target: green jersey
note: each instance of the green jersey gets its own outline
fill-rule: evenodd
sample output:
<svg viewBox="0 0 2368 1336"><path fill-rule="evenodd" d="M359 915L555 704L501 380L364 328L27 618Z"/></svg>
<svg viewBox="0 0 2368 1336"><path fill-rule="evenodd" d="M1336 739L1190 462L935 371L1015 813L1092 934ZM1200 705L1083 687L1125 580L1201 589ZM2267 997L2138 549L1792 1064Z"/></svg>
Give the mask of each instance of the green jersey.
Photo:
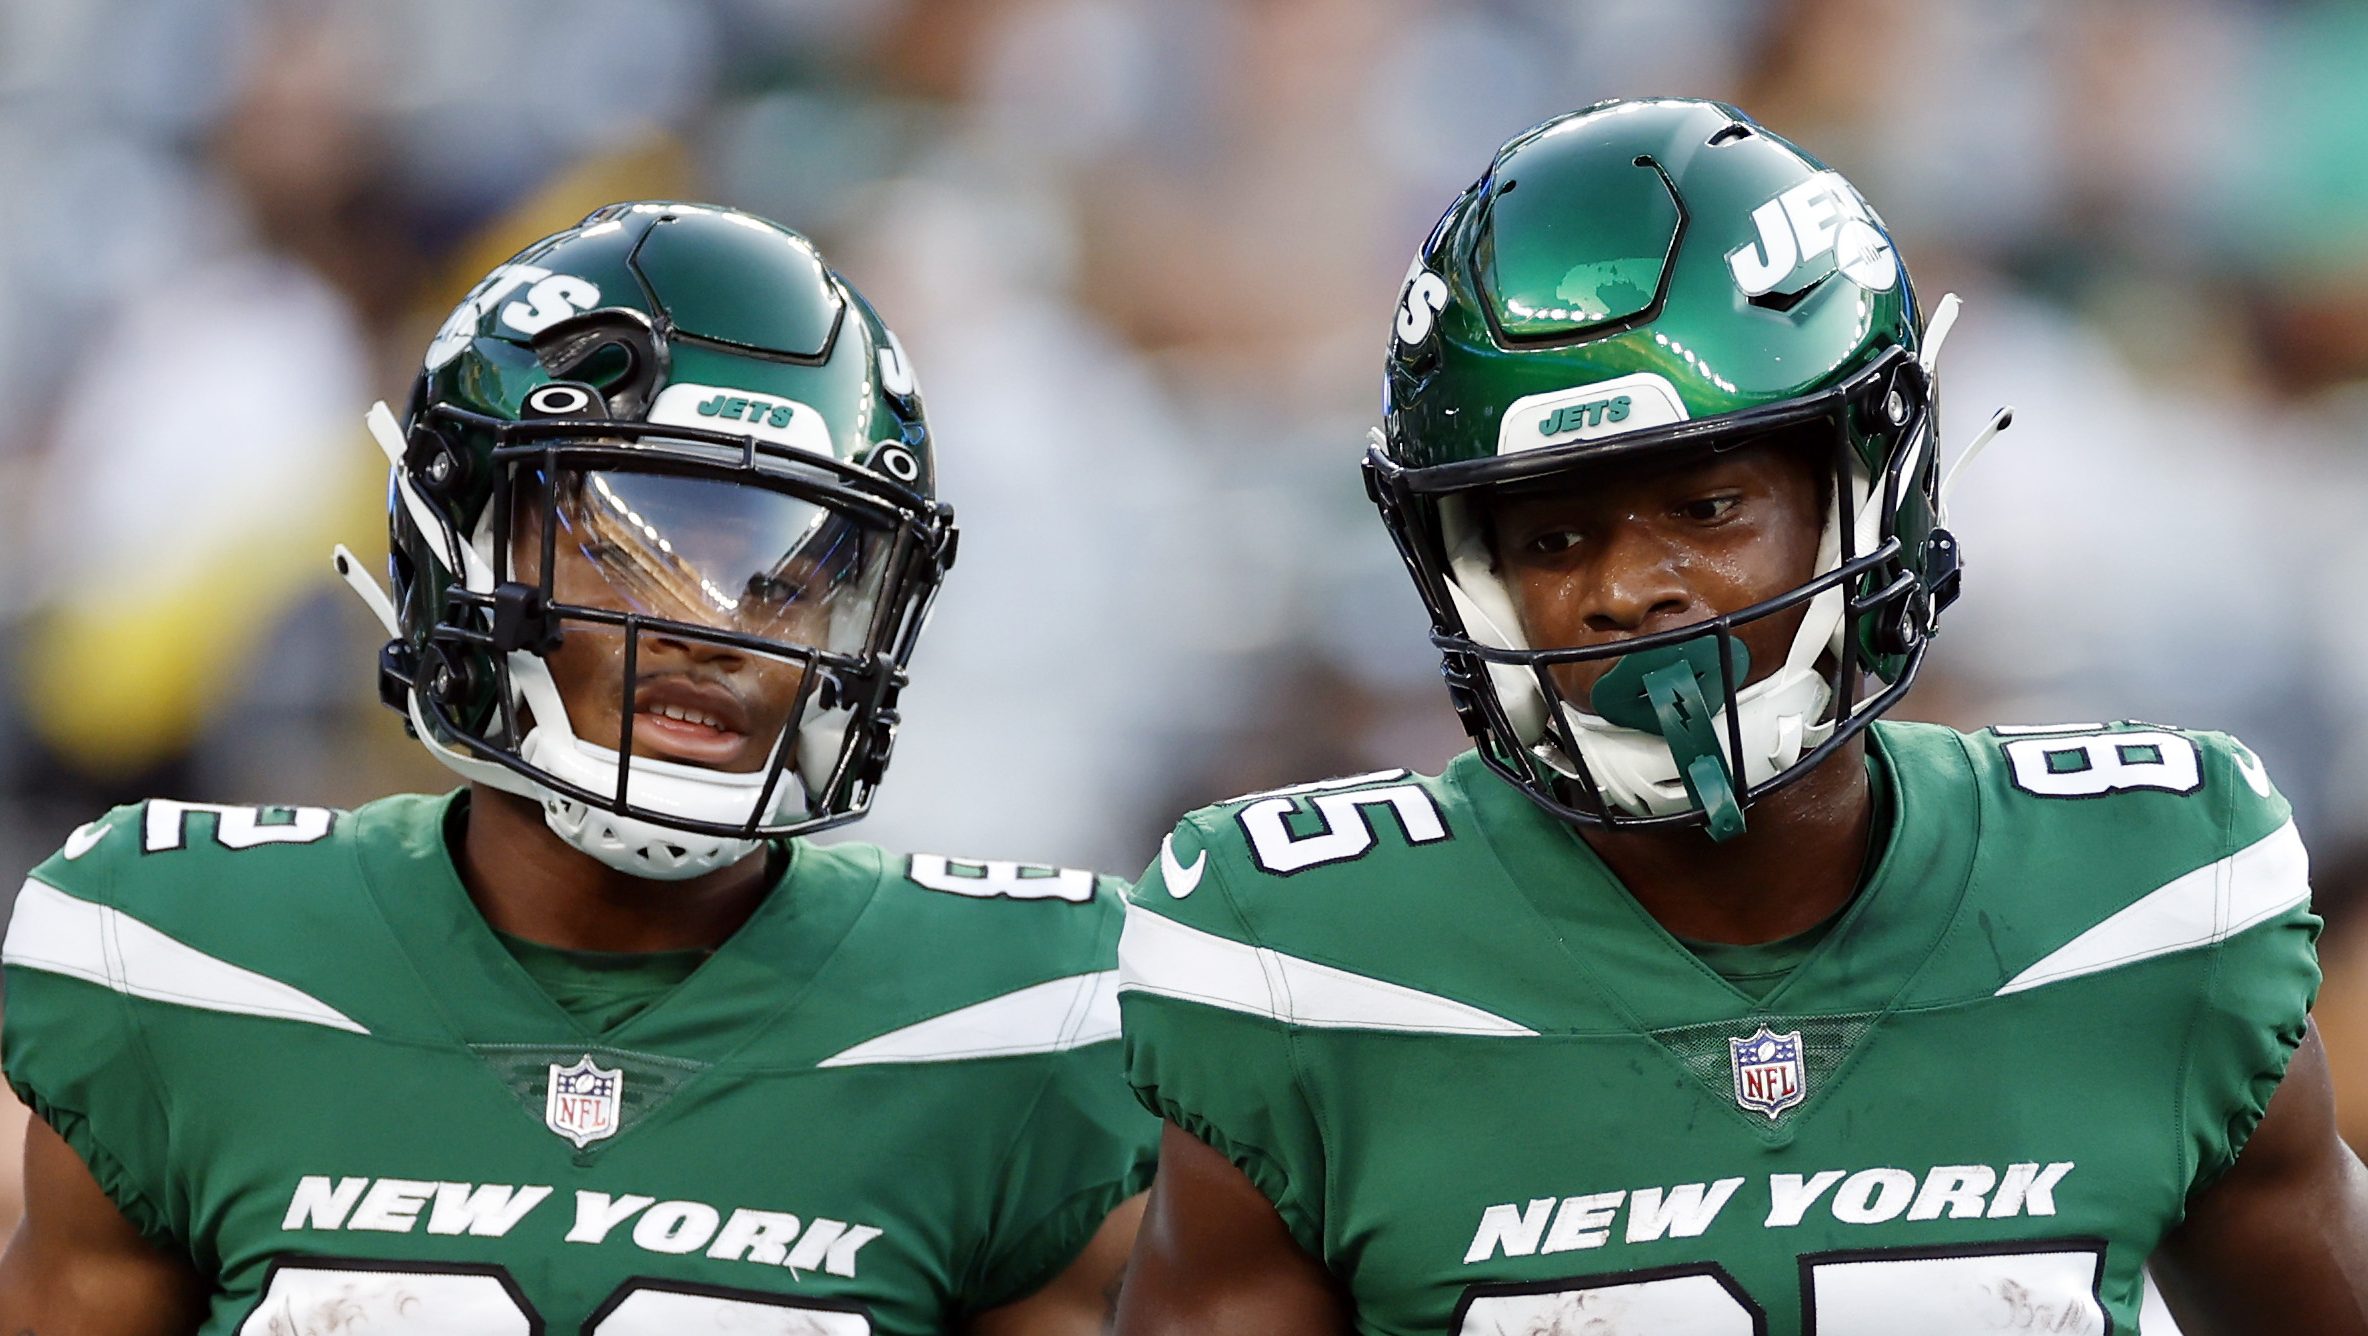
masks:
<svg viewBox="0 0 2368 1336"><path fill-rule="evenodd" d="M2304 854L2288 814L2253 755L2228 738L2137 724L1978 732L1877 723L1870 755L1891 816L1880 857L1853 903L1773 987L1737 988L1661 929L1576 836L1466 754L1437 779L1387 773L1254 795L1188 816L1130 898L1120 971L1129 1078L1146 1104L1237 1163L1352 1297L1361 1331L1393 1333L1655 1333L1659 1336L1943 1336L1999 1330L2135 1331L2144 1262L2196 1192L2233 1163L2299 1043L2318 978Z"/></svg>
<svg viewBox="0 0 2368 1336"><path fill-rule="evenodd" d="M1109 1210L1147 1182L1158 1126L1125 1092L1116 1041L1117 888L1085 872L792 842L782 878L747 924L671 989L601 1030L539 989L467 898L443 835L450 798L397 797L347 812L147 802L84 826L24 884L6 938L5 1070L14 1088L74 1147L128 1220L215 1280L207 1335L326 1330L478 1336L759 1331L835 1336L947 1331L971 1313L1026 1296L1070 1263Z"/></svg>

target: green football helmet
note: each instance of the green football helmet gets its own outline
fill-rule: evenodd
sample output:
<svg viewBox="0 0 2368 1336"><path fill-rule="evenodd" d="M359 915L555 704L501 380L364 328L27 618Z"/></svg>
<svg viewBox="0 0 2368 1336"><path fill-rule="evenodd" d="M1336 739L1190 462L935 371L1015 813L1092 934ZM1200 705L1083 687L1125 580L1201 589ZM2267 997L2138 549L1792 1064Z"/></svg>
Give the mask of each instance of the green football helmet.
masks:
<svg viewBox="0 0 2368 1336"><path fill-rule="evenodd" d="M552 829L580 850L633 875L675 881L736 862L763 840L838 824L864 812L891 756L908 658L956 544L951 509L935 499L932 444L911 367L892 333L801 235L737 210L669 201L614 204L523 250L476 285L434 336L402 422L378 404L368 422L390 461L391 601L341 548L336 563L393 634L381 657L381 693L436 758L467 779L538 800Z"/></svg>
<svg viewBox="0 0 2368 1336"><path fill-rule="evenodd" d="M1562 819L1605 826L1704 824L1717 839L1741 832L1749 804L1803 775L1905 694L1960 580L1957 544L1939 522L1933 357L1954 301L1927 340L1912 287L1881 219L1842 177L1722 103L1661 99L1604 103L1550 120L1511 139L1433 228L1404 284L1386 367L1384 421L1365 460L1368 485L1429 609L1455 707L1489 765ZM1604 460L1689 459L1781 432L1829 441L1834 488L1814 579L1769 600L1682 628L1585 648L1531 645L1496 565L1475 501L1495 488L1581 489ZM1752 674L1735 628L1807 605L1785 659ZM1550 670L1561 663L1618 660L1583 701L1565 700Z"/></svg>

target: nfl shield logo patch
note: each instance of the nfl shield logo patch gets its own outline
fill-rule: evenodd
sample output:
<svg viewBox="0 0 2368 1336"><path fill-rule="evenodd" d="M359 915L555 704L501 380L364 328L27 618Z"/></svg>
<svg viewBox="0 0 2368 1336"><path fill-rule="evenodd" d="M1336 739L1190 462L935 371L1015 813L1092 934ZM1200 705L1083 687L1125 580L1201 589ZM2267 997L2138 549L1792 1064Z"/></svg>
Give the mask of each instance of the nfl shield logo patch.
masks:
<svg viewBox="0 0 2368 1336"><path fill-rule="evenodd" d="M588 1054L571 1067L550 1064L545 1123L554 1132L573 1141L580 1150L593 1141L606 1138L618 1131L622 1082L621 1069L601 1069Z"/></svg>
<svg viewBox="0 0 2368 1336"><path fill-rule="evenodd" d="M1777 1034L1762 1024L1752 1036L1729 1040L1735 1100L1744 1109L1762 1112L1773 1122L1783 1111L1800 1103L1805 1096L1805 1071L1802 1059L1802 1037L1799 1031Z"/></svg>

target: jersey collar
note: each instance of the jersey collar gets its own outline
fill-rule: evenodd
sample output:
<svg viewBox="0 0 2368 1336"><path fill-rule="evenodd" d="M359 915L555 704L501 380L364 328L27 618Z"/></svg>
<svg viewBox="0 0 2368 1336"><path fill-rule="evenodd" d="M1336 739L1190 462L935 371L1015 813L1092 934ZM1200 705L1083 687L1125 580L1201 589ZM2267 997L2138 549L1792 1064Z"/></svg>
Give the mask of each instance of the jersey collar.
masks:
<svg viewBox="0 0 2368 1336"><path fill-rule="evenodd" d="M696 1063L714 1063L773 1025L801 999L869 902L871 887L843 878L799 878L806 848L795 842L781 878L747 922L665 997L614 1030L594 1035L549 997L501 943L464 890L445 837L445 822L462 791L436 797L410 796L370 805L358 812L362 874L373 901L416 972L421 991L454 1040L463 1044L574 1043L636 1049ZM751 999L778 999L766 1020L752 1027L747 1019L765 1005Z"/></svg>
<svg viewBox="0 0 2368 1336"><path fill-rule="evenodd" d="M1754 1000L1719 976L1651 917L1571 827L1542 812L1468 753L1451 766L1448 778L1466 794L1487 838L1521 894L1542 915L1579 978L1641 1030L1653 1030L1752 1017L1881 1013L1896 1005L1944 939L1967 887L1981 812L1979 792L1961 742L1947 729L1879 723L1867 732L1893 825L1875 869L1826 937L1763 1000Z"/></svg>

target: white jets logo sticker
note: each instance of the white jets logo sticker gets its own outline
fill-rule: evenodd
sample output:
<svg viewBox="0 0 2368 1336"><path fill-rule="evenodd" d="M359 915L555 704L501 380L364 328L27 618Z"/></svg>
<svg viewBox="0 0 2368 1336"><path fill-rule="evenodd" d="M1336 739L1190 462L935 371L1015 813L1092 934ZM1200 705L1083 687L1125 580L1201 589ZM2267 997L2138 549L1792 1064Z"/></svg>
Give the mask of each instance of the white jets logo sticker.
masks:
<svg viewBox="0 0 2368 1336"><path fill-rule="evenodd" d="M1758 296L1785 286L1802 269L1829 257L1845 276L1870 291L1887 291L1898 283L1899 267L1895 251L1865 202L1840 174L1828 171L1816 175L1758 206L1751 215L1758 239L1729 251L1727 261L1738 288L1748 296Z"/></svg>
<svg viewBox="0 0 2368 1336"><path fill-rule="evenodd" d="M804 453L828 457L834 456L830 432L819 410L776 394L765 394L734 387L678 382L660 392L645 415L650 423L705 428L772 441Z"/></svg>
<svg viewBox="0 0 2368 1336"><path fill-rule="evenodd" d="M1425 269L1419 255L1407 271L1402 299L1397 311L1394 327L1397 339L1404 344L1414 344L1428 336L1434 326L1436 315L1447 303L1449 292L1445 281L1440 275Z"/></svg>
<svg viewBox="0 0 2368 1336"><path fill-rule="evenodd" d="M502 325L528 338L571 316L594 308L600 302L600 290L595 283L574 275L555 273L533 264L509 264L496 269L452 311L431 342L425 358L426 369L433 371L463 352L487 313L497 311Z"/></svg>
<svg viewBox="0 0 2368 1336"><path fill-rule="evenodd" d="M1181 899L1192 894L1200 882L1205 871L1207 851L1202 849L1190 865L1183 864L1178 858L1173 847L1173 833L1163 838L1160 854L1162 881L1171 897Z"/></svg>
<svg viewBox="0 0 2368 1336"><path fill-rule="evenodd" d="M1687 420L1688 412L1674 385L1657 373L1641 372L1585 386L1524 396L1508 406L1500 422L1498 453L1504 455L1577 441L1593 440Z"/></svg>

